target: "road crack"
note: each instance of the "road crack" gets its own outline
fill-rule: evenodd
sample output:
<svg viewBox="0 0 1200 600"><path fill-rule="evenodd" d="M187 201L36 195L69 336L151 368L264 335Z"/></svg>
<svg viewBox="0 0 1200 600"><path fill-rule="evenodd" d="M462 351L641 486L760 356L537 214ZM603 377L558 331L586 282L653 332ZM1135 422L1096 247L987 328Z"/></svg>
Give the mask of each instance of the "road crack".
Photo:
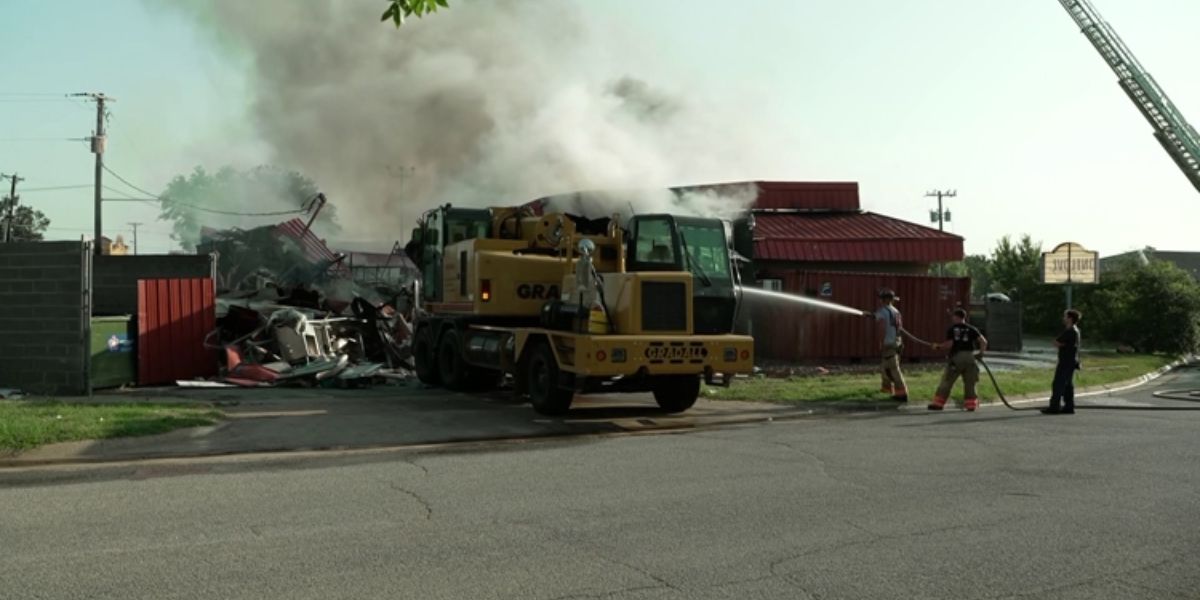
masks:
<svg viewBox="0 0 1200 600"><path fill-rule="evenodd" d="M430 502L417 493L404 487L398 483L392 483L391 488L396 491L401 493L415 500L425 511L425 520L431 520L433 516L433 509Z"/></svg>

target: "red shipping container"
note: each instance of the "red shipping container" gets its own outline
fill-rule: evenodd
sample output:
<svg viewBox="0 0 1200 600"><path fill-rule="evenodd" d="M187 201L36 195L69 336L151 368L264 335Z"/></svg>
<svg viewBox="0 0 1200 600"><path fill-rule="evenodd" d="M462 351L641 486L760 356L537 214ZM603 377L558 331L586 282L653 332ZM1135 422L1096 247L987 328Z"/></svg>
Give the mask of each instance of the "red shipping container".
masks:
<svg viewBox="0 0 1200 600"><path fill-rule="evenodd" d="M901 299L897 306L902 312L905 328L914 335L928 341L941 341L950 322L951 312L958 306L969 307L970 279L871 273L793 272L759 272L759 279L782 279L784 292L813 298L873 312L878 308L878 291L883 288L893 289ZM751 298L744 309L751 322L751 332L756 340L756 355L763 359L800 363L828 360L875 360L880 353L875 321L856 316L794 306L784 302L765 302ZM945 353L907 339L903 355L905 359L940 359Z"/></svg>
<svg viewBox="0 0 1200 600"><path fill-rule="evenodd" d="M217 371L217 362L212 352L205 348L204 339L215 328L216 310L214 282L211 278L138 280L138 334L137 349L139 385L154 385L215 375Z"/></svg>

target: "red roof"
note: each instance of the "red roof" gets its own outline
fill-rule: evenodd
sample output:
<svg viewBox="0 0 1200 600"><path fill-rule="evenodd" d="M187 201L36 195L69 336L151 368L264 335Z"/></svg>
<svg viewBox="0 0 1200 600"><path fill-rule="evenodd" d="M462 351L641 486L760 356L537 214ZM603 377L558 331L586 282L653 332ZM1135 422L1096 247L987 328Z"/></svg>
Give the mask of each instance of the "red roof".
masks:
<svg viewBox="0 0 1200 600"><path fill-rule="evenodd" d="M963 238L904 221L868 212L814 214L755 212L755 259L812 262L911 262L926 263L963 260Z"/></svg>

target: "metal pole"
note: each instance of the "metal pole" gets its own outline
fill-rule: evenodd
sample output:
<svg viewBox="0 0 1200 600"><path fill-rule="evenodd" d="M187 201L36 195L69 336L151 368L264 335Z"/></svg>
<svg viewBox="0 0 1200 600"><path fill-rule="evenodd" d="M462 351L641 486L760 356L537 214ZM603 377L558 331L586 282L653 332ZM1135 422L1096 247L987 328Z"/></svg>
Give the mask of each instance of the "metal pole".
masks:
<svg viewBox="0 0 1200 600"><path fill-rule="evenodd" d="M138 227L143 223L137 222L131 222L130 224L133 229L134 256L138 254Z"/></svg>
<svg viewBox="0 0 1200 600"><path fill-rule="evenodd" d="M91 150L95 155L94 188L94 252L97 256L103 253L102 234L102 187L103 155L106 143L104 124L106 113L106 102L114 100L102 93L77 93L70 96L77 97L88 97L97 102L96 128L91 140Z"/></svg>
<svg viewBox="0 0 1200 600"><path fill-rule="evenodd" d="M16 193L16 187L19 182L25 180L16 173L10 175L6 175L0 176L0 179L7 178L11 180L10 196L7 198L8 202L6 224L4 234L4 243L13 242L15 225L16 208L19 198Z"/></svg>
<svg viewBox="0 0 1200 600"><path fill-rule="evenodd" d="M944 232L944 226L945 214L943 200L945 198L954 198L957 194L956 190L945 191L941 190L935 190L926 193L925 197L936 197L938 201L938 218L939 232ZM944 263L938 262L938 277L944 276Z"/></svg>
<svg viewBox="0 0 1200 600"><path fill-rule="evenodd" d="M105 99L104 94L97 94L95 98L97 103L97 118L96 131L92 147L95 157L94 176L95 180L94 197L94 250L97 255L102 254L103 250L102 237L102 199L101 194L102 186L103 155L105 142L104 123Z"/></svg>

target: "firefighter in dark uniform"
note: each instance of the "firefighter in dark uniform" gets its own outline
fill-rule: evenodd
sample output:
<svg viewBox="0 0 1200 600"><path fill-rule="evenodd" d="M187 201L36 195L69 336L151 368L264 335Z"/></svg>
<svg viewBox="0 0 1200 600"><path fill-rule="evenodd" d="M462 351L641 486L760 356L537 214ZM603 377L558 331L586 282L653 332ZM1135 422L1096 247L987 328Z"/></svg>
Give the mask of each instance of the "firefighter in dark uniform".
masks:
<svg viewBox="0 0 1200 600"><path fill-rule="evenodd" d="M963 408L968 411L975 411L978 406L977 386L980 374L975 354L984 352L987 347L987 341L977 328L967 323L967 312L961 308L953 310L953 324L948 328L945 342L930 344L936 348L949 350L948 361L933 400L928 406L929 410L943 410L957 380L961 375L964 387L964 397Z"/></svg>
<svg viewBox="0 0 1200 600"><path fill-rule="evenodd" d="M1054 342L1058 350L1058 358L1052 388L1052 395L1048 407L1040 411L1046 414L1074 414L1074 374L1080 367L1079 351L1081 344L1081 336L1078 325L1081 315L1078 310L1067 310L1064 314L1063 321L1065 328Z"/></svg>

